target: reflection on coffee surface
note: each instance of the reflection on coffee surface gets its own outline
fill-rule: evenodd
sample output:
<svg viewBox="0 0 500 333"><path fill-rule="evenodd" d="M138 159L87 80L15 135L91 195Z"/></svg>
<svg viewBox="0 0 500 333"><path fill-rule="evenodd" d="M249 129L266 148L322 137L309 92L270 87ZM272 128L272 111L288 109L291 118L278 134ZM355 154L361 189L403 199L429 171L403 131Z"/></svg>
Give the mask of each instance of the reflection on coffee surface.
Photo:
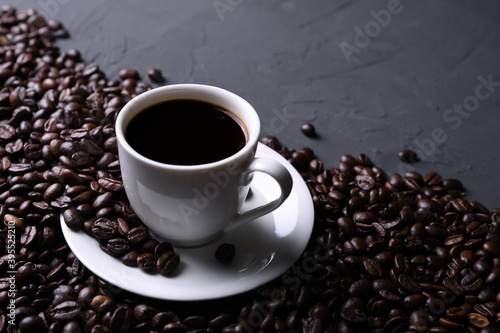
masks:
<svg viewBox="0 0 500 333"><path fill-rule="evenodd" d="M241 120L231 112L219 106L196 100L179 99L162 102L147 108L136 115L127 126L125 133L126 139L132 148L145 157L165 164L182 165L199 165L218 161L233 155L243 148L247 141L247 131Z"/></svg>

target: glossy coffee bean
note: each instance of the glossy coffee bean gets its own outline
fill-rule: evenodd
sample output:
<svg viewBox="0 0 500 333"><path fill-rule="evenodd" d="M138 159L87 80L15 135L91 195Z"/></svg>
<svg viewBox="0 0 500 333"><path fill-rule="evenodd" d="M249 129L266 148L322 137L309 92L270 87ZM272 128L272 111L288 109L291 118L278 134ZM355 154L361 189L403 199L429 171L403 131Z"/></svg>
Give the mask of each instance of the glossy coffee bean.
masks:
<svg viewBox="0 0 500 333"><path fill-rule="evenodd" d="M233 260L234 257L236 252L236 247L232 244L227 243L223 243L217 247L215 254L215 257L218 262L226 264Z"/></svg>
<svg viewBox="0 0 500 333"><path fill-rule="evenodd" d="M107 240L112 238L116 235L118 231L118 227L116 222L106 218L98 218L94 223L92 229L92 234L99 240Z"/></svg>
<svg viewBox="0 0 500 333"><path fill-rule="evenodd" d="M165 253L172 252L175 250L170 242L160 242L162 243L157 244L155 248L154 249L154 256L158 258Z"/></svg>
<svg viewBox="0 0 500 333"><path fill-rule="evenodd" d="M156 267L156 260L153 254L151 253L143 253L136 257L137 266L143 270L147 271L151 271L155 269Z"/></svg>
<svg viewBox="0 0 500 333"><path fill-rule="evenodd" d="M176 270L180 263L180 259L178 255L177 255L172 251L168 251L170 252L165 252L159 256L157 260L156 261L156 269L162 274L167 276L174 272Z"/></svg>
<svg viewBox="0 0 500 333"><path fill-rule="evenodd" d="M144 242L149 236L149 231L146 227L141 225L141 226L136 227L129 230L127 234L127 240L132 244L139 244Z"/></svg>
<svg viewBox="0 0 500 333"><path fill-rule="evenodd" d="M301 126L301 132L305 135L309 137L313 137L317 136L316 130L314 126L310 123L306 123L302 125Z"/></svg>
<svg viewBox="0 0 500 333"><path fill-rule="evenodd" d="M416 152L410 149L405 149L398 152L398 158L402 161L408 163L412 163L419 162L420 160Z"/></svg>

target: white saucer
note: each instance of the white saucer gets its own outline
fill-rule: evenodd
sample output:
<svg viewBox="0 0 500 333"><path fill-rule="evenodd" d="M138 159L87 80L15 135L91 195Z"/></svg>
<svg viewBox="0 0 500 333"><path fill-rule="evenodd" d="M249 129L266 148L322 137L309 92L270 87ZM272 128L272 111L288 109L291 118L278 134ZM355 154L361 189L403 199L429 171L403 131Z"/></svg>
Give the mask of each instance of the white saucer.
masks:
<svg viewBox="0 0 500 333"><path fill-rule="evenodd" d="M115 286L137 294L158 299L184 301L206 300L230 296L251 290L278 277L294 264L300 256L308 243L314 223L314 211L310 194L302 178L294 168L276 152L264 145L259 143L256 155L276 159L286 166L294 179L294 186L289 197L278 209L227 234L211 244L196 248L175 248L181 259L181 263L173 277L166 277L159 274L149 274L136 267L125 266L120 260L104 253L99 247L97 241L82 231L76 232L69 229L61 217L62 231L69 246L80 261L92 272ZM249 197L243 208L252 207L275 198L279 195L279 186L269 176L261 173L255 173ZM214 255L216 248L223 243L233 243L236 247L236 256L228 265L216 262Z"/></svg>

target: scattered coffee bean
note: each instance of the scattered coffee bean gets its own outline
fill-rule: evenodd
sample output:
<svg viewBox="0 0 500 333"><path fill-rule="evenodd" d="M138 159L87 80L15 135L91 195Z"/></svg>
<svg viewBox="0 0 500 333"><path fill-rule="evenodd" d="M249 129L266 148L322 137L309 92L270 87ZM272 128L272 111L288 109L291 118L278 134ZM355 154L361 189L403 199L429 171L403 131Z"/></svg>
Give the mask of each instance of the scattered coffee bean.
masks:
<svg viewBox="0 0 500 333"><path fill-rule="evenodd" d="M315 127L310 123L306 123L301 126L301 132L305 135L309 137L316 137L317 135Z"/></svg>
<svg viewBox="0 0 500 333"><path fill-rule="evenodd" d="M148 71L148 76L152 82L160 84L165 82L165 78L164 78L162 73L160 69L156 68L155 68Z"/></svg>
<svg viewBox="0 0 500 333"><path fill-rule="evenodd" d="M398 154L398 158L403 162L412 164L420 161L420 160L416 152L412 150L408 149L403 149L405 150L401 150Z"/></svg>
<svg viewBox="0 0 500 333"><path fill-rule="evenodd" d="M234 256L235 256L236 248L233 244L228 243L224 243L220 245L216 249L215 253L215 257L218 262L226 264L233 260Z"/></svg>

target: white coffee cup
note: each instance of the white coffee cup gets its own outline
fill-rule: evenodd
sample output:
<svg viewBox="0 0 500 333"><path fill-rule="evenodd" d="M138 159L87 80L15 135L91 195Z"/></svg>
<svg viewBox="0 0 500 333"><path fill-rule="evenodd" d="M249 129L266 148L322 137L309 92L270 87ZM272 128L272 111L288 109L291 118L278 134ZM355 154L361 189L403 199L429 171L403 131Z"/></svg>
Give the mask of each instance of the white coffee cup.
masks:
<svg viewBox="0 0 500 333"><path fill-rule="evenodd" d="M171 242L176 246L185 247L199 246L213 240L221 234L232 230L278 208L290 194L293 184L292 178L287 169L278 161L268 158L255 158L260 130L260 120L255 110L248 102L231 92L217 87L195 84L176 84L153 89L134 98L123 107L116 120L116 132L121 172L125 190L132 207L138 216L154 235ZM135 115L147 108L162 102L177 99L185 99L202 101L219 106L233 113L244 123L248 133L246 145L234 155L212 163L197 165L176 165L160 163L145 157L133 149L126 140L125 133L128 125ZM253 172L263 172L273 177L279 185L281 190L280 196L275 200L245 212L239 212L249 191Z"/></svg>

